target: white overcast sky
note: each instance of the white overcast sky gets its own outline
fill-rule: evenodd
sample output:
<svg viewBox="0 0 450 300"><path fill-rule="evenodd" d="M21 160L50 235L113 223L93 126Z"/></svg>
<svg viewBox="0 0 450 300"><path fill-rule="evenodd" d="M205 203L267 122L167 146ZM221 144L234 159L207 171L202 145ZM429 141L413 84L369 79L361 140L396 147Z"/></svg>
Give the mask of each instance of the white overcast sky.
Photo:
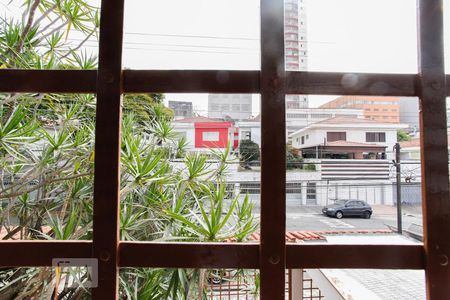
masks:
<svg viewBox="0 0 450 300"><path fill-rule="evenodd" d="M123 60L124 67L136 69L213 69L258 70L260 61L259 42L260 27L259 0L126 0L124 49ZM417 73L416 28L416 0L306 0L307 18L308 68L311 71L362 72L397 73ZM206 95L170 94L167 99L194 101L194 105L200 110L206 110ZM445 10L446 46L446 70L450 74L450 0L445 0L446 6ZM14 4L23 1L13 0L13 4L8 4L11 0L1 0L0 13L3 9L5 15L15 11ZM324 98L310 98L311 107L320 105ZM255 96L254 105L258 101Z"/></svg>

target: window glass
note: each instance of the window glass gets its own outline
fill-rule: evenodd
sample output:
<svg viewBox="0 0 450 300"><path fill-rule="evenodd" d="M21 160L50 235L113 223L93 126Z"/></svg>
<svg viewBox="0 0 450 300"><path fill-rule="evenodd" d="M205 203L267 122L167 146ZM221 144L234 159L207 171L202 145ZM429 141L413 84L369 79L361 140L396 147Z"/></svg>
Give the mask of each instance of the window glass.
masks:
<svg viewBox="0 0 450 300"><path fill-rule="evenodd" d="M401 0L393 2L388 0L344 0L340 1L328 0L309 0L305 2L303 13L306 13L307 19L305 24L307 31L308 71L357 72L386 73L417 73L417 41L416 18L416 2L407 0ZM378 18L383 15L383 22Z"/></svg>
<svg viewBox="0 0 450 300"><path fill-rule="evenodd" d="M121 173L121 203L120 218L121 222L120 239L130 241L187 242L223 242L233 239L239 242L250 241L252 234L259 231L261 132L259 95L219 94L151 94L125 94L123 101ZM248 104L250 111L218 111L209 109L216 104L242 108L241 104ZM181 109L171 109L167 107L170 102L183 103L183 111L191 116L180 114ZM208 223L215 223L216 227L207 227ZM211 209L212 200L215 204Z"/></svg>
<svg viewBox="0 0 450 300"><path fill-rule="evenodd" d="M185 299L187 294L187 299L198 299L197 295L202 295L204 299L219 299L223 300L244 299L259 299L260 290L259 281L260 279L259 270L249 269L161 269L139 268L121 268L120 273L120 290L119 295L120 299L129 299L131 294L138 299L146 299L150 295L155 299Z"/></svg>
<svg viewBox="0 0 450 300"><path fill-rule="evenodd" d="M206 141L219 141L219 132L203 132L202 135L203 140Z"/></svg>
<svg viewBox="0 0 450 300"><path fill-rule="evenodd" d="M444 11L443 9L444 15L444 50L445 64L445 68L446 74L450 74L450 1L448 0L444 0Z"/></svg>
<svg viewBox="0 0 450 300"><path fill-rule="evenodd" d="M53 1L41 1L37 2L25 1L12 1L0 0L2 15L0 22L0 69L43 69L47 70L66 69L97 69L100 0L80 1L66 5ZM37 6L31 4L36 2Z"/></svg>
<svg viewBox="0 0 450 300"><path fill-rule="evenodd" d="M293 269L288 271L290 272L290 285L293 299L298 299L301 292L304 299L404 299L405 296L411 299L426 299L425 282L425 275L423 270L394 270L372 269Z"/></svg>
<svg viewBox="0 0 450 300"><path fill-rule="evenodd" d="M286 192L286 215L287 233L295 235L298 231L312 233L335 231L341 233L332 241L340 240L344 243L358 242L349 239L350 231L359 232L364 241L363 232L378 230L384 233L382 237L380 233L373 238L381 244L386 233L397 236L397 219L401 219L404 234L414 236L414 240L421 242L422 231L422 210L419 109L417 98L401 97L389 97L375 98L371 96L307 95L295 95L297 100L307 99L305 108L294 108L286 107L286 131L287 135L286 174L287 187L297 185L302 187L295 192L291 190ZM344 214L340 220L336 216L336 211L322 211L326 208L341 200L364 201L371 207L372 211L369 218L362 213L357 216L348 216ZM373 101L377 101L388 107L395 105L397 112L381 111L377 112L396 119L370 119L372 112L368 110ZM401 180L397 181L396 174L394 145L400 143ZM397 186L401 186L401 214L397 215ZM330 114L330 118L320 119L312 118L311 114ZM288 118L289 114L304 113L308 118ZM331 142L328 133L346 142ZM286 101L295 101L286 96ZM371 104L356 104L357 101Z"/></svg>
<svg viewBox="0 0 450 300"><path fill-rule="evenodd" d="M0 240L40 240L44 239L67 240L87 240L92 239L94 159L96 96L91 94L36 94L15 93L11 94L0 94L0 167L0 202L1 206L0 227Z"/></svg>
<svg viewBox="0 0 450 300"><path fill-rule="evenodd" d="M92 299L92 288L98 287L98 271L90 267L72 266L50 267L3 268L0 271L0 278L2 278L1 289L2 299L17 299L21 297L29 298L30 294L41 297L49 295L53 295L57 298L63 298L72 299L75 297L82 297L82 299Z"/></svg>
<svg viewBox="0 0 450 300"><path fill-rule="evenodd" d="M385 142L386 140L386 133L384 132L367 132L366 135L366 142ZM383 116L383 118L387 118L387 116Z"/></svg>
<svg viewBox="0 0 450 300"><path fill-rule="evenodd" d="M232 0L207 1L199 0L188 1L178 0L162 0L148 1L130 0L125 2L124 34L123 51L123 63L125 68L140 69L189 69L200 70L204 69L223 70L258 70L260 66L260 50L259 46L260 18L259 1L255 0L246 1Z"/></svg>

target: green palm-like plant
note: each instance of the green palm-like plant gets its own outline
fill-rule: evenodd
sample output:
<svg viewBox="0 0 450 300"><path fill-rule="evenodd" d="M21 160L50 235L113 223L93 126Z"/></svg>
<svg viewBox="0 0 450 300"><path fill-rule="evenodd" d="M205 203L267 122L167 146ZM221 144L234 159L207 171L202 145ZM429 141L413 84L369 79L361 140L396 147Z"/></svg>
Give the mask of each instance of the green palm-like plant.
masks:
<svg viewBox="0 0 450 300"><path fill-rule="evenodd" d="M187 140L185 136L183 136L176 140L176 147L175 145L176 150L175 157L179 159L184 157L186 153L186 148L188 144Z"/></svg>
<svg viewBox="0 0 450 300"><path fill-rule="evenodd" d="M24 106L20 106L15 108L7 119L4 123L0 123L0 153L4 158L6 154L16 159L24 158L23 153L20 149L24 143L31 142L34 138L32 134L35 129L36 131L36 124L28 121L26 117L26 112ZM1 114L0 118L3 117Z"/></svg>
<svg viewBox="0 0 450 300"><path fill-rule="evenodd" d="M180 227L190 234L191 239L197 241L207 241L211 242L228 240L233 239L237 236L246 236L254 230L256 226L251 218L244 218L244 213L235 209L238 204L239 199L239 195L230 200L229 206L227 203L225 185L219 184L215 190L213 186L203 187L207 195L199 199L195 195L194 191L191 192L195 199L196 207L187 211L183 214L174 213L173 211L166 211L167 215L179 222ZM240 222L233 224L228 220L234 215Z"/></svg>

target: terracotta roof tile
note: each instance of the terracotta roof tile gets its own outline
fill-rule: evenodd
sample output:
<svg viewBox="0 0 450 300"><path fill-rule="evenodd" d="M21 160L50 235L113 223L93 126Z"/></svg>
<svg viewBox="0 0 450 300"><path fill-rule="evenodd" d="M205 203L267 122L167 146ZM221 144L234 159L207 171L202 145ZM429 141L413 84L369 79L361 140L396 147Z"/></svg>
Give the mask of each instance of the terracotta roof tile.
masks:
<svg viewBox="0 0 450 300"><path fill-rule="evenodd" d="M390 230L386 229L370 229L366 230L336 230L314 231L290 231L286 232L286 242L290 243L294 243L306 241L326 241L326 235L331 235L362 234L366 234L370 235L377 234L389 234L394 233ZM260 241L260 233L254 233L249 236L249 241ZM235 242L235 240L228 240L225 242Z"/></svg>

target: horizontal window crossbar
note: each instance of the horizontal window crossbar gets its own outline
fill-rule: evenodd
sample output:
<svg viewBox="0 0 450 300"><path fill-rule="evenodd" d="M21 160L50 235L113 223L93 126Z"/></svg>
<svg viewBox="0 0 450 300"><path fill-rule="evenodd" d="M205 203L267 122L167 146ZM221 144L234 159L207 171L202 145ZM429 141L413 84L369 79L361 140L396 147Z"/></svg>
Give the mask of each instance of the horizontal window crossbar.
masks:
<svg viewBox="0 0 450 300"><path fill-rule="evenodd" d="M88 258L92 256L92 241L54 241L50 240L44 241L29 240L25 241L14 241L8 240L0 242L0 267L11 267L52 266L52 259L57 258Z"/></svg>
<svg viewBox="0 0 450 300"><path fill-rule="evenodd" d="M423 246L419 245L351 245L294 244L286 244L286 260L288 269L299 268L362 268L385 269L425 269L425 255Z"/></svg>
<svg viewBox="0 0 450 300"><path fill-rule="evenodd" d="M164 243L142 242L120 242L119 246L120 260L120 267L187 268L259 268L259 244L231 243ZM338 245L316 244L286 244L286 256L287 268L366 268L389 269L424 269L425 265L423 245ZM0 246L0 267L51 266L53 258L88 258L92 256L92 241L1 241ZM339 256L329 255L331 253L339 253Z"/></svg>
<svg viewBox="0 0 450 300"><path fill-rule="evenodd" d="M123 70L123 93L165 92L170 93L260 93L260 71L195 70ZM418 76L414 74L380 74L346 73L304 72L287 72L286 89L286 94L329 95L345 95L418 96L417 82ZM1 69L0 74L0 92L72 93L96 93L97 70L27 70ZM447 79L447 90L446 95L450 97L450 75L446 75Z"/></svg>
<svg viewBox="0 0 450 300"><path fill-rule="evenodd" d="M259 244L248 244L242 243L238 244L228 243L171 243L135 242L121 242L119 246L120 260L121 267L143 267L186 268L259 268Z"/></svg>
<svg viewBox="0 0 450 300"><path fill-rule="evenodd" d="M0 69L0 92L47 93L96 93L96 84L97 70L26 70L4 69Z"/></svg>

